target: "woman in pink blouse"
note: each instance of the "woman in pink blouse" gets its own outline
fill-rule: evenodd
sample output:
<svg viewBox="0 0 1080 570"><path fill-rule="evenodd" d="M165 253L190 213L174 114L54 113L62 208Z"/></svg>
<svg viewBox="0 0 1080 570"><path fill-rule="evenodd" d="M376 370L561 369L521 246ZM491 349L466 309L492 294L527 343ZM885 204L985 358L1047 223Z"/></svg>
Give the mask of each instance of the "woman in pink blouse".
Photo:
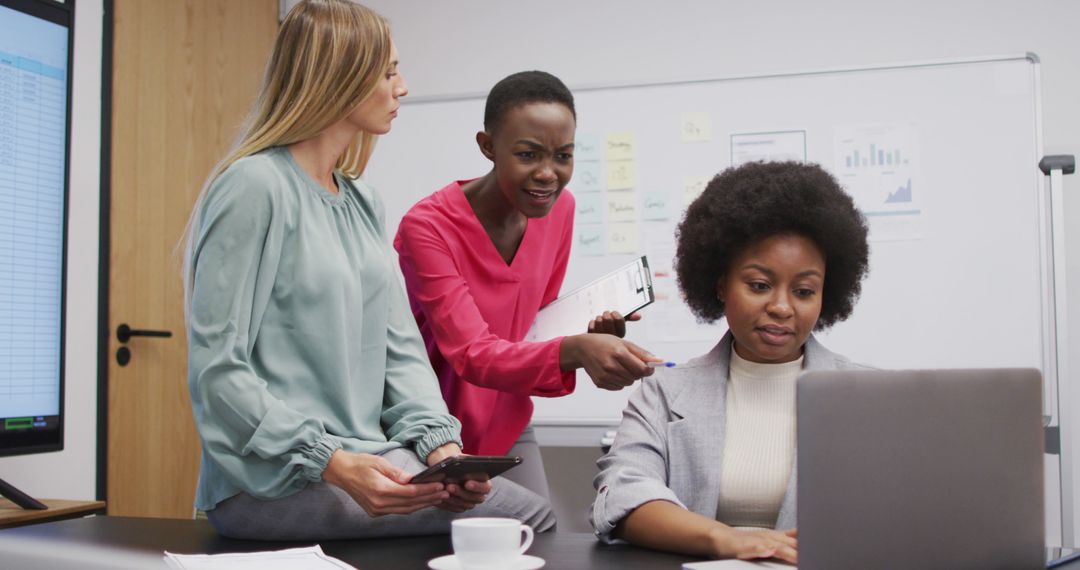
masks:
<svg viewBox="0 0 1080 570"><path fill-rule="evenodd" d="M538 446L529 424L533 407L529 396L558 397L574 391L576 369L584 368L598 387L617 391L652 373L646 362L659 360L648 352L621 337L626 325L618 313L606 313L589 322L590 315L582 315L582 334L536 342L523 341L540 308L557 298L565 274L572 240L574 198L565 188L572 175L576 119L572 94L559 79L540 71L513 74L494 85L486 101L484 129L475 136L480 150L494 165L482 178L454 182L414 205L402 220L395 241L412 307L450 411L463 423L464 452L483 455L522 455L524 464L505 475L546 498L548 491Z"/></svg>

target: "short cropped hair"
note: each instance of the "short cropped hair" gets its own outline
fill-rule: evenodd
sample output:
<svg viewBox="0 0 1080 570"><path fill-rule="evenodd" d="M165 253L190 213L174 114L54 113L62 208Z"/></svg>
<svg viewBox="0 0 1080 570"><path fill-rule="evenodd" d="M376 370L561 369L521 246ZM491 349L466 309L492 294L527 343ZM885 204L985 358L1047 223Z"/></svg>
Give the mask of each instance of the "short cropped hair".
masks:
<svg viewBox="0 0 1080 570"><path fill-rule="evenodd" d="M725 170L713 178L702 193L689 207L677 231L676 271L679 285L691 310L701 321L712 322L724 316L725 304L717 298L717 282L729 271L731 262L747 247L777 234L796 234L811 240L825 257L826 271L822 295L822 310L814 330L822 330L849 317L861 291L861 283L868 271L868 225L849 195L842 189L835 178L818 165L793 162L754 162Z"/></svg>
<svg viewBox="0 0 1080 570"><path fill-rule="evenodd" d="M567 107L576 120L576 115L573 96L563 82L551 74L541 71L525 71L512 74L501 80L493 86L486 100L484 119L484 128L489 133L494 132L499 126L508 111L518 106L531 103L558 103Z"/></svg>

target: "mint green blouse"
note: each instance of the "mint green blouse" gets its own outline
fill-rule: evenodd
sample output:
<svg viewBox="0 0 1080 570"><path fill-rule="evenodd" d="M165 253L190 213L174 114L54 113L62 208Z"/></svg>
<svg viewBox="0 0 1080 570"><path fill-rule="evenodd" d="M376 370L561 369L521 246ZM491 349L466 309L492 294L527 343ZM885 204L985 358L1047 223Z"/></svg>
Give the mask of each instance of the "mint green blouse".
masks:
<svg viewBox="0 0 1080 570"><path fill-rule="evenodd" d="M213 183L201 207L193 258L193 285L188 328L190 396L203 451L196 507L206 511L241 491L266 500L287 496L320 479L330 457L337 448L360 453L380 453L399 446L411 446L422 460L436 447L460 439L460 422L448 413L400 282L384 230L382 203L368 186L335 173L340 193L331 195L303 171L283 146L238 160Z"/></svg>

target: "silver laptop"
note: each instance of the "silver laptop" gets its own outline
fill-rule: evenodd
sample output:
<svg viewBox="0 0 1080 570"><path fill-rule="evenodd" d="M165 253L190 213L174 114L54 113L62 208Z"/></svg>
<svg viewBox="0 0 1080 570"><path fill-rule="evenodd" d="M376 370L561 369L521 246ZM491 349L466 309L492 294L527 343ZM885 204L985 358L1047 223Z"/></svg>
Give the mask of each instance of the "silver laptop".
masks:
<svg viewBox="0 0 1080 570"><path fill-rule="evenodd" d="M1045 553L1042 402L1040 373L1033 369L984 369L978 370L866 371L816 371L804 373L797 382L799 570L888 569L1043 569Z"/></svg>

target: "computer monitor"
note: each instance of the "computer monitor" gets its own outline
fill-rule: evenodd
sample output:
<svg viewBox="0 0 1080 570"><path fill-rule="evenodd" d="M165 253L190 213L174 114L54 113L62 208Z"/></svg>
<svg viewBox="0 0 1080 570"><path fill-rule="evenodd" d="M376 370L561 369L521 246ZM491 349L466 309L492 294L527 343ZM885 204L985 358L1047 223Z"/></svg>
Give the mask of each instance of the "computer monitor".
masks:
<svg viewBox="0 0 1080 570"><path fill-rule="evenodd" d="M74 0L0 0L0 457L52 451L63 449L64 335L67 218Z"/></svg>

